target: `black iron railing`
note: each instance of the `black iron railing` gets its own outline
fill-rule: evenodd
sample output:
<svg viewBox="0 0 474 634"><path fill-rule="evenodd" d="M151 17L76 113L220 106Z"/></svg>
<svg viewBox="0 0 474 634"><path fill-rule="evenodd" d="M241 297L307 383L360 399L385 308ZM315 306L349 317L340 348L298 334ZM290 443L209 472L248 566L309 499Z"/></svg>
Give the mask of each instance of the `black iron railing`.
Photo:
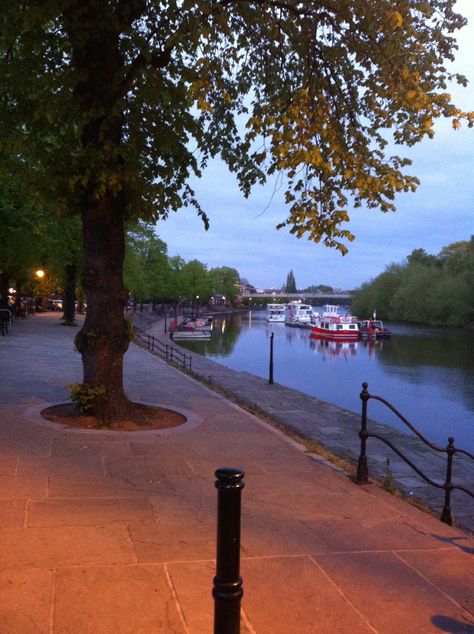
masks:
<svg viewBox="0 0 474 634"><path fill-rule="evenodd" d="M368 392L368 383L363 383L360 396L362 403L361 428L359 434L361 442L356 479L357 483L362 484L368 483L367 438L372 437L378 439L387 445L430 485L440 489L444 489L444 505L440 518L442 522L452 525L451 503L451 492L456 489L462 491L474 498L474 493L461 485L455 485L452 480L453 470L453 459L456 454L462 454L474 461L474 456L468 452L454 446L454 438L449 437L447 447L443 448L429 441L403 416L387 401L381 397L373 395ZM367 426L367 403L371 399L381 402L391 410L419 438L434 451L447 454L446 474L445 483L436 482L429 477L406 456L388 439L374 433L369 433Z"/></svg>
<svg viewBox="0 0 474 634"><path fill-rule="evenodd" d="M179 364L184 369L190 372L192 371L192 357L181 350L170 344L162 342L161 340L147 333L139 328L135 327L135 333L137 338L146 345L147 349L153 353L159 354L165 358L167 362Z"/></svg>

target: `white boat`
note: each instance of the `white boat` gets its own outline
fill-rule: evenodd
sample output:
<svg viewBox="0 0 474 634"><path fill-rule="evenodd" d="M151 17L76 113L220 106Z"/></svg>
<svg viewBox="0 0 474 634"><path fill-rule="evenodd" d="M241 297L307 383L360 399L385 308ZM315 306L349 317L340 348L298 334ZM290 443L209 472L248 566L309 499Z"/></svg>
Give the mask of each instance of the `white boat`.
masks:
<svg viewBox="0 0 474 634"><path fill-rule="evenodd" d="M322 314L314 313L311 330L311 337L322 338L339 341L357 341L360 335L359 326L357 321L357 317L348 315L344 316L339 314L339 307L335 305L324 305Z"/></svg>
<svg viewBox="0 0 474 634"><path fill-rule="evenodd" d="M311 321L313 314L313 310L311 306L307 304L304 304L298 301L294 301L289 303L285 311L285 325L291 326L309 328L311 327Z"/></svg>
<svg viewBox="0 0 474 634"><path fill-rule="evenodd" d="M285 322L285 312L286 304L267 304L267 313L266 317L269 322Z"/></svg>
<svg viewBox="0 0 474 634"><path fill-rule="evenodd" d="M185 320L175 328L171 330L171 335L173 340L184 339L210 339L211 337L213 325L213 317L204 317L193 320L189 319Z"/></svg>

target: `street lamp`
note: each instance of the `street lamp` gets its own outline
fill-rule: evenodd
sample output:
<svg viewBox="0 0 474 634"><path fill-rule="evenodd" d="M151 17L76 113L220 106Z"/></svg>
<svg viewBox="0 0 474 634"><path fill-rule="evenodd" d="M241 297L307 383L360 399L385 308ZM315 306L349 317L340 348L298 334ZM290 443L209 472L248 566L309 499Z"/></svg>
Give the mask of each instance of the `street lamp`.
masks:
<svg viewBox="0 0 474 634"><path fill-rule="evenodd" d="M36 272L36 276L40 279L42 279L43 278L45 274L44 270L40 269L39 268Z"/></svg>

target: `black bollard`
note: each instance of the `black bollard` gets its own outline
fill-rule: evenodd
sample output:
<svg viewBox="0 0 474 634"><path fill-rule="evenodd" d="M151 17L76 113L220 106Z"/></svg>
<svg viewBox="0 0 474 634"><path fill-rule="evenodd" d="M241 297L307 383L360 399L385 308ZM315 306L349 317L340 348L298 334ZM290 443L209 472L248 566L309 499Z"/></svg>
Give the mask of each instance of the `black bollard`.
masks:
<svg viewBox="0 0 474 634"><path fill-rule="evenodd" d="M269 373L269 384L273 384L274 383L273 376L273 347L274 333L272 332L270 336L270 352Z"/></svg>
<svg viewBox="0 0 474 634"><path fill-rule="evenodd" d="M367 403L370 397L368 390L368 384L364 382L362 385L362 391L360 395L362 401L362 405L361 428L359 434L361 442L360 449L360 453L358 461L356 480L357 484L365 484L369 482L368 477L368 467L366 451L366 442L368 437L367 424Z"/></svg>
<svg viewBox="0 0 474 634"><path fill-rule="evenodd" d="M215 485L218 490L217 545L216 564L216 575L213 582L214 614L214 634L240 634L240 604L243 593L242 582L240 575L240 527L241 505L241 492L244 486L243 478L244 472L239 469L225 467L216 470L215 475L217 479Z"/></svg>

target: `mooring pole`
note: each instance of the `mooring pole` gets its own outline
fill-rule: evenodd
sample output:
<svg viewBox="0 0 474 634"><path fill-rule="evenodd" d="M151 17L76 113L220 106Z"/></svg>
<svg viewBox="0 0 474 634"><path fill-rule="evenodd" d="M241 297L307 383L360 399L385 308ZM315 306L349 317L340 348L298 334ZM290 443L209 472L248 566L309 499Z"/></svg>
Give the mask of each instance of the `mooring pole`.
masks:
<svg viewBox="0 0 474 634"><path fill-rule="evenodd" d="M270 351L269 372L269 384L273 384L274 383L273 376L273 349L274 333L272 332L270 336Z"/></svg>
<svg viewBox="0 0 474 634"><path fill-rule="evenodd" d="M358 461L356 481L357 483L362 484L368 483L368 466L366 452L366 442L368 437L367 426L367 403L370 397L368 390L368 384L364 382L362 385L362 391L360 395L362 402L361 428L359 434L361 440L360 455Z"/></svg>
<svg viewBox="0 0 474 634"><path fill-rule="evenodd" d="M217 479L215 485L218 490L217 545L216 564L216 575L213 582L214 612L214 634L240 634L240 604L243 593L242 582L240 575L240 527L241 505L241 492L244 486L243 478L244 472L238 469L225 467L216 470L215 475Z"/></svg>

